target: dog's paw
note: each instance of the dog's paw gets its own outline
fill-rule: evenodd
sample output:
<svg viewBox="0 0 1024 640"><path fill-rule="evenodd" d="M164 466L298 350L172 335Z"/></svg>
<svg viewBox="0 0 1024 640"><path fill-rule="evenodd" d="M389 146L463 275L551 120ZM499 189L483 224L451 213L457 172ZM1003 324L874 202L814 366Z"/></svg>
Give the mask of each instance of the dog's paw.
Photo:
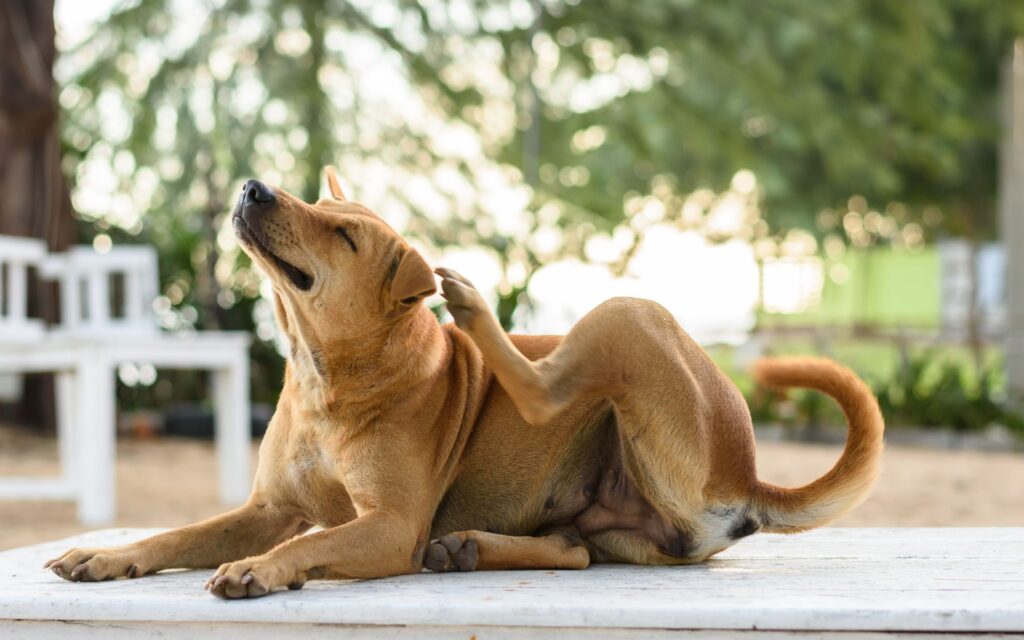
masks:
<svg viewBox="0 0 1024 640"><path fill-rule="evenodd" d="M442 295L446 300L448 309L460 329L469 330L475 318L484 313L488 313L489 308L480 294L468 279L452 270L444 268L437 268L434 272L442 278Z"/></svg>
<svg viewBox="0 0 1024 640"><path fill-rule="evenodd" d="M256 556L246 559L221 565L215 574L206 582L205 589L221 599L232 599L261 597L277 589L284 587L293 590L301 589L306 580L305 574L297 574L286 569L267 556Z"/></svg>
<svg viewBox="0 0 1024 640"><path fill-rule="evenodd" d="M50 570L55 574L64 579L77 582L84 581L88 582L114 579L124 577L133 578L142 576L149 572L136 555L124 549L119 548L93 549L74 548L57 558L48 561L43 568Z"/></svg>
<svg viewBox="0 0 1024 640"><path fill-rule="evenodd" d="M469 537L464 533L451 533L431 542L425 555L424 564L429 570L436 572L459 571L471 571L476 569L479 559L479 547L477 541Z"/></svg>

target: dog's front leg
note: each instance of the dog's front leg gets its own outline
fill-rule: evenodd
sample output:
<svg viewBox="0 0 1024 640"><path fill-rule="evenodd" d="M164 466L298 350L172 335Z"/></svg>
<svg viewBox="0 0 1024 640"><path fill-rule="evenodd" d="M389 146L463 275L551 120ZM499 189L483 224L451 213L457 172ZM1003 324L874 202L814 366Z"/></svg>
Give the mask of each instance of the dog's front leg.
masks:
<svg viewBox="0 0 1024 640"><path fill-rule="evenodd" d="M60 577L73 581L95 581L126 577L133 578L171 568L207 568L217 566L223 562L262 552L310 527L294 510L283 509L254 497L241 507L198 523L163 533L120 547L98 548L74 548L44 565Z"/></svg>
<svg viewBox="0 0 1024 640"><path fill-rule="evenodd" d="M419 572L423 561L427 524L415 523L397 513L376 508L343 525L290 540L265 554L222 565L206 586L214 595L224 598L258 597L283 587L299 589L307 579L324 578L373 578Z"/></svg>

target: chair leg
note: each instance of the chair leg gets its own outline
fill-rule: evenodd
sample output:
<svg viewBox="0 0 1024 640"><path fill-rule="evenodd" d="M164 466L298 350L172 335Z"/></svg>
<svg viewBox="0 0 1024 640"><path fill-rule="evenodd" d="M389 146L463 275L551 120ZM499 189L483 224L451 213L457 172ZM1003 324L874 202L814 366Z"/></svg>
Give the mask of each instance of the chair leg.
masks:
<svg viewBox="0 0 1024 640"><path fill-rule="evenodd" d="M76 462L75 449L75 429L76 387L75 372L66 370L55 373L56 386L55 391L58 451L60 468L63 481L71 486L77 487L78 476L75 466ZM80 421L84 416L77 416Z"/></svg>
<svg viewBox="0 0 1024 640"><path fill-rule="evenodd" d="M73 439L75 450L71 453L76 459L75 469L80 490L78 506L78 515L81 522L90 526L112 524L116 515L115 458L116 437L115 420L115 391L112 366L96 353L91 351L80 360L78 388L75 394L77 408L76 435Z"/></svg>
<svg viewBox="0 0 1024 640"><path fill-rule="evenodd" d="M250 432L249 364L247 354L243 353L228 366L214 371L213 376L216 442L218 461L218 475L221 501L226 505L235 505L243 503L249 494L251 485L250 466Z"/></svg>

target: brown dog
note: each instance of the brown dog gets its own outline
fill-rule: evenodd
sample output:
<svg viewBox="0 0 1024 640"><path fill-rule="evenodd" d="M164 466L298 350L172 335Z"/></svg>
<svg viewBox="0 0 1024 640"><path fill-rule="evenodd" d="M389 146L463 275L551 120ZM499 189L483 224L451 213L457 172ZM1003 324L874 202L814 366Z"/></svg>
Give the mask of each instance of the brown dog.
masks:
<svg viewBox="0 0 1024 640"><path fill-rule="evenodd" d="M249 180L233 214L233 224L246 252L267 272L274 285L278 323L292 344L283 392L263 443L253 491L245 505L218 517L115 549L73 549L45 566L73 581L136 577L164 569L219 567L206 586L218 597L256 597L282 587L297 588L310 578L371 578L418 572L510 568L584 568L593 561L666 565L700 562L755 531L794 532L822 525L860 503L878 475L884 425L873 395L851 372L827 361L808 359L761 361L755 373L767 385L810 387L834 397L846 413L850 436L837 465L823 477L800 489L781 489L756 479L751 417L740 393L662 307L646 300L613 299L592 310L565 338L506 336L473 285L456 273L439 268L444 296L457 324L440 326L421 300L435 291L435 277L421 256L369 209L346 201L331 170L327 174L333 198L309 205L282 191ZM299 536L315 523L323 531Z"/></svg>

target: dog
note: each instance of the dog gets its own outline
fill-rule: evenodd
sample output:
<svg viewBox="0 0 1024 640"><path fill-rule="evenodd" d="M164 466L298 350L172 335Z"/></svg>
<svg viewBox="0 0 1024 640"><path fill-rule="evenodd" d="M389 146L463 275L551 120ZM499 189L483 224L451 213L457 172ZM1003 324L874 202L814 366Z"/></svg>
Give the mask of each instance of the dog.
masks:
<svg viewBox="0 0 1024 640"><path fill-rule="evenodd" d="M565 337L507 335L470 281L452 270L431 268L423 257L371 210L346 199L331 168L325 171L331 196L312 204L254 180L246 182L230 219L242 247L273 283L277 322L290 345L283 390L261 448L252 494L243 506L213 518L117 548L72 549L44 566L71 582L134 578L169 568L217 568L205 587L220 598L258 597L283 588L298 589L309 579L375 578L409 573L506 569L582 569L595 562L678 565L701 562L754 532L797 532L825 524L859 504L871 490L879 470L884 428L876 398L852 372L830 361L804 358L758 361L753 373L767 387L807 387L834 397L847 416L849 437L837 464L821 478L799 489L780 488L756 479L752 418L740 392L662 306L648 300L617 298L604 302L579 321ZM422 301L436 291L437 276L455 324L441 325ZM300 536L316 524L323 530Z"/></svg>

